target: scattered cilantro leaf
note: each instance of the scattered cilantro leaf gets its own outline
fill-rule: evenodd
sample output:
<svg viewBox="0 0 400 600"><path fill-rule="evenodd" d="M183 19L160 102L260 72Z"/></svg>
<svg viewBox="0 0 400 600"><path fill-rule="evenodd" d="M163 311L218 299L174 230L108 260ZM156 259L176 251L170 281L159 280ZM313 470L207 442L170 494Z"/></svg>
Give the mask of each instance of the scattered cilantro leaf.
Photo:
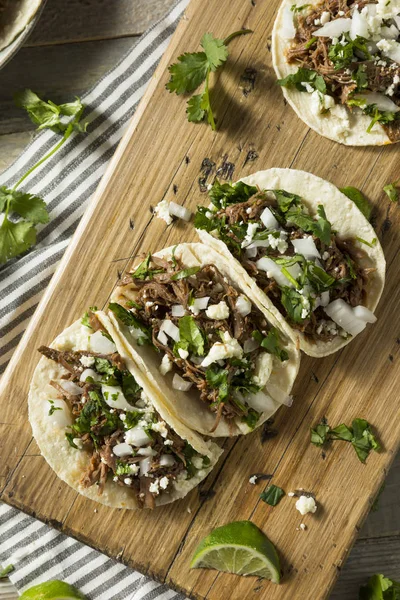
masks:
<svg viewBox="0 0 400 600"><path fill-rule="evenodd" d="M188 315L180 318L178 325L179 325L180 341L175 344L174 348L174 352L181 348L193 353L197 356L204 356L204 346L205 342L203 334L201 330L192 316Z"/></svg>
<svg viewBox="0 0 400 600"><path fill-rule="evenodd" d="M225 369L219 369L213 366L209 366L206 371L206 378L207 382L211 387L215 389L219 389L218 400L220 402L224 401L228 397L229 393L228 375L228 371Z"/></svg>
<svg viewBox="0 0 400 600"><path fill-rule="evenodd" d="M63 121L61 117L66 116L80 117L84 109L84 106L78 97L74 102L58 105L50 101L44 101L36 94L31 90L26 89L15 94L14 99L17 106L26 110L33 123L37 125L39 130L48 128L57 133L65 133L68 127L69 123ZM86 131L87 124L80 124L79 119L73 121L73 128L79 132Z"/></svg>
<svg viewBox="0 0 400 600"><path fill-rule="evenodd" d="M49 399L48 401L50 404L49 413L48 411L48 416L49 416L53 415L55 411L59 410L63 410L62 409L61 407L56 407L54 404L54 400Z"/></svg>
<svg viewBox="0 0 400 600"><path fill-rule="evenodd" d="M311 429L311 443L312 443L317 446L322 446L326 441L328 433L330 429L328 425L323 422L319 424L313 429Z"/></svg>
<svg viewBox="0 0 400 600"><path fill-rule="evenodd" d="M278 357L282 362L288 360L288 354L286 350L281 348L281 341L279 337L279 334L276 328L272 327L265 338L259 331L253 331L253 338L257 340L264 349L269 353L273 355Z"/></svg>
<svg viewBox="0 0 400 600"><path fill-rule="evenodd" d="M339 188L341 192L354 202L357 207L368 220L370 220L372 210L370 205L368 201L362 192L356 188L351 186L343 188Z"/></svg>
<svg viewBox="0 0 400 600"><path fill-rule="evenodd" d="M95 306L91 307L89 307L89 309L83 316L81 320L81 324L91 329L92 329L92 327L90 323L90 318L92 313L96 312L99 309Z"/></svg>
<svg viewBox="0 0 400 600"><path fill-rule="evenodd" d="M0 579L4 579L8 577L9 573L12 573L10 572L14 571L14 566L11 564L0 570Z"/></svg>
<svg viewBox="0 0 400 600"><path fill-rule="evenodd" d="M311 429L311 441L314 445L321 446L326 442L330 440L339 440L351 443L360 461L364 463L372 450L378 452L380 449L380 445L372 431L369 423L365 419L357 418L352 421L351 428L343 424L331 429L324 419L316 428Z"/></svg>
<svg viewBox="0 0 400 600"><path fill-rule="evenodd" d="M284 490L276 485L271 485L266 488L266 490L260 494L260 499L271 506L276 506L280 501L285 494Z"/></svg>
<svg viewBox="0 0 400 600"><path fill-rule="evenodd" d="M374 574L368 581L366 585L360 587L358 599L361 600L400 600L400 582L395 581L388 578L381 574Z"/></svg>
<svg viewBox="0 0 400 600"><path fill-rule="evenodd" d="M294 87L298 90L304 92L308 92L307 86L303 85L306 83L314 89L326 95L327 90L324 78L315 71L306 68L300 67L296 72L289 75L282 79L278 79L278 84L284 87Z"/></svg>
<svg viewBox="0 0 400 600"><path fill-rule="evenodd" d="M140 344L138 339L139 346L145 343L152 343L152 336L150 328L143 323L137 316L117 303L109 303L108 308L114 313L115 317L125 325L129 327L133 327L140 330L143 334L143 338Z"/></svg>
<svg viewBox="0 0 400 600"><path fill-rule="evenodd" d="M395 182L388 184L387 185L383 187L383 190L392 202L397 202L399 199L399 191L397 187L397 186L400 181L400 180L395 181Z"/></svg>
<svg viewBox="0 0 400 600"><path fill-rule="evenodd" d="M19 221L17 223L10 221L6 215L0 228L0 264L7 262L10 259L16 257L24 252L36 243L36 231L33 223L26 221Z"/></svg>
<svg viewBox="0 0 400 600"><path fill-rule="evenodd" d="M171 276L171 280L173 281L177 281L191 276L198 272L200 269L200 267L196 266L192 267L190 267L177 272L173 275Z"/></svg>
<svg viewBox="0 0 400 600"><path fill-rule="evenodd" d="M344 39L348 42L343 45L342 40L336 44L332 44L329 50L328 56L333 63L336 71L347 67L352 64L354 57L357 61L364 60L369 60L371 57L367 47L367 40L359 36L358 36L353 41L348 34L344 34Z"/></svg>
<svg viewBox="0 0 400 600"><path fill-rule="evenodd" d="M203 93L192 96L187 103L186 113L189 122L201 122L206 118L214 131L216 126L211 104L209 90L209 74L214 72L224 64L228 57L228 44L233 38L252 32L248 30L241 30L233 33L223 40L215 37L210 33L205 33L200 42L203 49L201 52L185 53L179 56L176 63L171 64L169 68L170 78L166 85L166 89L170 92L179 95L193 92L205 81Z"/></svg>

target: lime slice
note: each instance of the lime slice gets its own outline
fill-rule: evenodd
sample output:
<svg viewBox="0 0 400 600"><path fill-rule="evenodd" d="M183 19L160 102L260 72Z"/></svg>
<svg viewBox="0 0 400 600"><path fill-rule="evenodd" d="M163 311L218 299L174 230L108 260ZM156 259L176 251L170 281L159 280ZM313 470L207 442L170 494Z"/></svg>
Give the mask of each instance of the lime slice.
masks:
<svg viewBox="0 0 400 600"><path fill-rule="evenodd" d="M19 600L86 600L86 597L73 586L58 580L52 580L54 581L45 582L30 588L21 595Z"/></svg>
<svg viewBox="0 0 400 600"><path fill-rule="evenodd" d="M240 521L231 523L215 529L198 545L191 562L191 568L207 568L247 576L251 575L268 579L275 583L280 583L280 567L279 558L274 546L261 530L250 521Z"/></svg>

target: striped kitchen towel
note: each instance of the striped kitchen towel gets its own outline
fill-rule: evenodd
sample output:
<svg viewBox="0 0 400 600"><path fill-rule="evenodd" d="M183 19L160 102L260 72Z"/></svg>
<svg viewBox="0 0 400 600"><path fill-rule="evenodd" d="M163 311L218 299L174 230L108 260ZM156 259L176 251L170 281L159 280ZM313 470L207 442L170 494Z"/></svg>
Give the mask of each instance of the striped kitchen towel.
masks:
<svg viewBox="0 0 400 600"><path fill-rule="evenodd" d="M44 198L47 203L51 221L40 229L36 247L22 258L11 261L0 269L0 374L4 370L61 258L86 208L129 121L132 116L189 0L179 0L164 18L147 32L115 68L98 82L83 99L86 106L85 119L89 122L88 135L73 135L59 152L41 167L27 180L25 189ZM10 507L0 504L0 563L4 566L12 562L16 568L10 577L20 591L40 582L52 579L61 579L76 585L92 600L184 600L182 596L62 534ZM0 185L11 186L56 143L58 137L50 131L43 131L27 148L14 164L0 176ZM0 597L6 598L0 586Z"/></svg>

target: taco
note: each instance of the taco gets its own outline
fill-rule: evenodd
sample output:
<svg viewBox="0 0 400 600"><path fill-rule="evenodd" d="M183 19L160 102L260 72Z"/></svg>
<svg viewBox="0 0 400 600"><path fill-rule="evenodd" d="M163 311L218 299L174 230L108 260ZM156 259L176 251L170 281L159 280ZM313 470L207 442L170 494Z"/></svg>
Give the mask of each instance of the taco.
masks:
<svg viewBox="0 0 400 600"><path fill-rule="evenodd" d="M18 35L22 32L35 16L44 0L0 0L0 51L10 45Z"/></svg>
<svg viewBox="0 0 400 600"><path fill-rule="evenodd" d="M217 250L224 257L233 257L232 266L241 280L264 307L280 319L281 329L296 342L303 351L312 356L324 356L334 352L346 344L365 328L367 323L377 321L373 313L377 305L383 289L385 277L385 261L382 249L373 228L354 203L330 183L303 171L275 168L256 173L232 185L215 182L210 191L211 207L199 207L194 222L201 240Z"/></svg>
<svg viewBox="0 0 400 600"><path fill-rule="evenodd" d="M400 141L400 0L357 1L347 0L324 0L310 4L297 0L284 0L279 11L273 28L272 41L273 64L285 97L300 118L319 134L341 143L356 146L389 144Z"/></svg>
<svg viewBox="0 0 400 600"><path fill-rule="evenodd" d="M151 391L142 373L135 364L130 353L105 314L89 312L82 322L77 321L56 338L51 347L42 346L39 350L43 355L34 373L29 394L29 417L35 438L44 457L59 477L84 496L111 507L128 509L149 508L168 503L183 497L206 477L219 458L221 451L215 444L205 441L175 418Z"/></svg>
<svg viewBox="0 0 400 600"><path fill-rule="evenodd" d="M299 367L299 354L293 343L280 332L278 319L264 309L251 292L243 293L241 282L229 263L210 247L197 243L179 245L148 256L122 282L113 295L110 306L111 318L129 343L136 362L142 368L154 390L171 414L192 429L210 436L227 436L248 433L267 419L283 404L291 404L290 392Z"/></svg>

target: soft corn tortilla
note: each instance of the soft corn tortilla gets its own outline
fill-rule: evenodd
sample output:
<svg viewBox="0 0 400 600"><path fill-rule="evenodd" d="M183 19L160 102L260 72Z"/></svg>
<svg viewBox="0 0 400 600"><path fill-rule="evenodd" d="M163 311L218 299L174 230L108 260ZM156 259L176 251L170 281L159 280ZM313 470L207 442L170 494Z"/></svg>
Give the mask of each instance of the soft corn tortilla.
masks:
<svg viewBox="0 0 400 600"><path fill-rule="evenodd" d="M299 117L312 129L321 135L337 142L351 146L384 145L392 143L382 127L377 123L369 134L367 130L372 118L364 114L359 109L352 112L343 106L337 105L331 114L330 110L323 114L315 112L312 94L299 91L295 88L282 87L283 95ZM291 40L285 37L284 15L293 5L293 0L283 0L275 21L272 34L272 61L278 79L282 79L297 71L299 67L294 64L287 64L285 50L291 46ZM303 0L296 0L295 4L299 6L304 5Z"/></svg>
<svg viewBox="0 0 400 600"><path fill-rule="evenodd" d="M173 371L164 376L160 373L159 368L162 357L149 346L139 346L129 332L129 328L117 322L113 314L109 313L111 320L128 342L135 361L147 377L155 393L168 408L168 412L191 429L212 437L229 436L249 433L251 429L239 419L230 424L223 418L214 432L210 432L215 424L216 414L209 410L208 405L200 399L198 390L193 388L187 392L172 389ZM223 275L237 288L241 289L264 314L271 325L281 330L280 319L268 311L251 288L243 285L243 278L238 279L232 258L227 261L210 247L197 243L181 244L175 247L175 256L185 267L200 266L215 264ZM290 393L299 368L299 352L288 336L280 335L290 358L283 364L275 357L272 374L264 391L268 397L268 403L257 424L258 427L275 413ZM137 294L133 284L116 288L111 301L123 304L127 300L134 300ZM172 256L173 248L171 247L154 254L169 260Z"/></svg>
<svg viewBox="0 0 400 600"><path fill-rule="evenodd" d="M281 189L301 196L311 214L316 214L318 204L323 204L327 218L340 239L353 238L355 247L362 249L367 255L366 261L360 260L361 266L365 268L371 267L377 269L368 277L368 283L365 306L372 311L376 309L384 287L386 263L382 248L372 226L353 202L343 194L332 184L314 175L303 171L288 169L273 168L268 170L258 172L242 179L246 184L258 187L262 190ZM203 242L210 245L222 255L230 260L232 265L241 281L252 293L264 307L276 316L280 320L281 328L306 354L316 357L322 357L333 353L349 343L355 336L345 339L339 336L329 342L320 342L312 343L299 331L290 327L283 316L235 258L231 254L226 245L203 230L197 230L198 235ZM370 248L356 239L357 237L370 242L375 239L374 246Z"/></svg>
<svg viewBox="0 0 400 600"><path fill-rule="evenodd" d="M35 16L43 1L44 0L0 0L0 51L10 45L18 35L22 32Z"/></svg>
<svg viewBox="0 0 400 600"><path fill-rule="evenodd" d="M55 398L57 393L49 383L52 379L58 379L66 371L60 365L42 356L35 370L29 392L29 418L35 439L45 459L60 478L82 495L102 504L115 508L134 509L138 508L137 500L132 491L119 485L108 479L101 496L96 485L86 488L81 486L80 481L88 465L90 454L86 451L76 449L70 446L65 436L65 427L60 427L48 415L50 405L48 400ZM184 497L206 477L216 463L222 452L216 444L204 441L200 436L183 425L170 414L166 408L152 392L141 372L135 364L130 353L105 314L99 312L97 315L115 342L119 353L126 363L127 367L141 386L162 418L182 438L187 440L196 451L210 458L210 465L193 478L175 483L170 493L161 494L156 499L156 505L166 504ZM78 321L76 321L55 339L51 346L61 350L89 350L89 337L93 332Z"/></svg>

